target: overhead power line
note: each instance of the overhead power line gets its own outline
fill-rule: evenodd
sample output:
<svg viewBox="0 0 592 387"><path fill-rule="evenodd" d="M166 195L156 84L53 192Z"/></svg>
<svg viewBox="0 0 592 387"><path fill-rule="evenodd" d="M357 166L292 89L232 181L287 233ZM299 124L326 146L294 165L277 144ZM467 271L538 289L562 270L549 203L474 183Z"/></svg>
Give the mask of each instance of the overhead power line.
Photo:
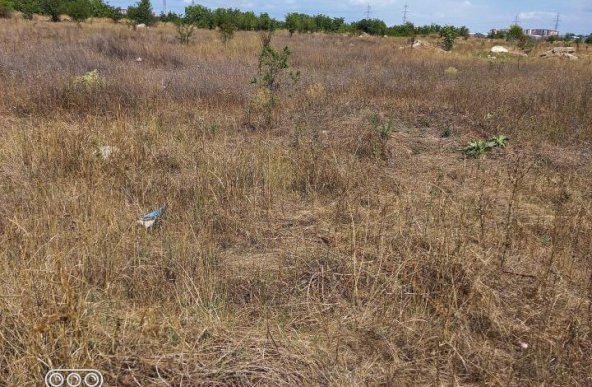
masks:
<svg viewBox="0 0 592 387"><path fill-rule="evenodd" d="M555 31L558 31L560 20L560 15L561 14L557 13L555 21L555 25L554 27Z"/></svg>
<svg viewBox="0 0 592 387"><path fill-rule="evenodd" d="M403 13L403 23L404 25L407 21L408 8L408 4L406 3L405 2Z"/></svg>

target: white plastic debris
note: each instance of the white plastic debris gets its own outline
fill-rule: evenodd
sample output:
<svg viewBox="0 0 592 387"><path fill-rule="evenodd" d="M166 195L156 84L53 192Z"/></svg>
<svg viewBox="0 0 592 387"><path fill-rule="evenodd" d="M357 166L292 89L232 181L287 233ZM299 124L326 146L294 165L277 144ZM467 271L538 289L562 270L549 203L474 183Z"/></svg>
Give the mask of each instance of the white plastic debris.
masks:
<svg viewBox="0 0 592 387"><path fill-rule="evenodd" d="M153 227L156 222L156 219L140 219L136 222L147 229Z"/></svg>
<svg viewBox="0 0 592 387"><path fill-rule="evenodd" d="M523 349L527 349L529 348L529 344L524 342L520 342L520 347Z"/></svg>
<svg viewBox="0 0 592 387"><path fill-rule="evenodd" d="M108 160L113 154L115 152L118 150L117 147L109 146L110 145L106 145L104 146L100 146L98 149L98 153L100 157L104 160Z"/></svg>
<svg viewBox="0 0 592 387"><path fill-rule="evenodd" d="M141 216L137 221L137 223L148 229L154 226L156 223L162 216L166 211L167 208L166 203L165 205L151 212Z"/></svg>
<svg viewBox="0 0 592 387"><path fill-rule="evenodd" d="M139 63L143 61L143 58L141 57L137 57L135 61Z"/></svg>

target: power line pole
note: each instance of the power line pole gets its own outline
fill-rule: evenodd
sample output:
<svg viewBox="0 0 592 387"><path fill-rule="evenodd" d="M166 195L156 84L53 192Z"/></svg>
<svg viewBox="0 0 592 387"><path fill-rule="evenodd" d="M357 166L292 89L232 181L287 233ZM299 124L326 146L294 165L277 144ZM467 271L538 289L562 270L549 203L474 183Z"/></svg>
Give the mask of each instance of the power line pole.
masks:
<svg viewBox="0 0 592 387"><path fill-rule="evenodd" d="M557 13L555 21L555 31L558 31L558 29L560 21L560 15L561 14Z"/></svg>
<svg viewBox="0 0 592 387"><path fill-rule="evenodd" d="M368 1L366 12L366 17L364 18L369 19L370 19L371 9L370 3Z"/></svg>
<svg viewBox="0 0 592 387"><path fill-rule="evenodd" d="M407 20L408 6L407 2L406 4L405 2L403 13L403 24L406 24Z"/></svg>
<svg viewBox="0 0 592 387"><path fill-rule="evenodd" d="M519 25L519 17L517 14L514 20L514 25Z"/></svg>

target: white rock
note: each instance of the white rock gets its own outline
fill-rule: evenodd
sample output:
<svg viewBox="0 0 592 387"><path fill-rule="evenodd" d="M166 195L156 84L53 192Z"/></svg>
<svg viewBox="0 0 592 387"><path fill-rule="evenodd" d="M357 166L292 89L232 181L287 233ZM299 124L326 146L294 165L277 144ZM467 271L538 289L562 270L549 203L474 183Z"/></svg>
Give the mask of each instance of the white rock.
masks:
<svg viewBox="0 0 592 387"><path fill-rule="evenodd" d="M508 53L509 51L508 49L502 46L495 46L491 48L490 51L494 53Z"/></svg>
<svg viewBox="0 0 592 387"><path fill-rule="evenodd" d="M147 27L146 24L142 23L137 25L136 24L136 28L145 28Z"/></svg>
<svg viewBox="0 0 592 387"><path fill-rule="evenodd" d="M573 47L555 47L551 50L553 54L565 53L574 54L576 51L577 50Z"/></svg>
<svg viewBox="0 0 592 387"><path fill-rule="evenodd" d="M140 57L139 57L134 61L138 62L142 62L144 60Z"/></svg>

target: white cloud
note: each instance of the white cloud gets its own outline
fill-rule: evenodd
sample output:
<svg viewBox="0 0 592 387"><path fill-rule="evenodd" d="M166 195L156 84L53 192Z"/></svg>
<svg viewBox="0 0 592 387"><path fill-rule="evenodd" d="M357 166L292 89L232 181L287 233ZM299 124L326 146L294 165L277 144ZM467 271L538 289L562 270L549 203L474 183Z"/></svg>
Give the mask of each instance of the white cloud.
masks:
<svg viewBox="0 0 592 387"><path fill-rule="evenodd" d="M372 7L380 7L392 4L396 1L394 0L349 0L350 4L355 5L364 5L364 6L369 4Z"/></svg>
<svg viewBox="0 0 592 387"><path fill-rule="evenodd" d="M467 0L466 0L462 3L466 6L470 6L472 5L471 1Z"/></svg>
<svg viewBox="0 0 592 387"><path fill-rule="evenodd" d="M555 13L548 12L542 11L530 11L528 12L521 12L518 16L520 20L529 20L540 21L549 19L555 16Z"/></svg>

